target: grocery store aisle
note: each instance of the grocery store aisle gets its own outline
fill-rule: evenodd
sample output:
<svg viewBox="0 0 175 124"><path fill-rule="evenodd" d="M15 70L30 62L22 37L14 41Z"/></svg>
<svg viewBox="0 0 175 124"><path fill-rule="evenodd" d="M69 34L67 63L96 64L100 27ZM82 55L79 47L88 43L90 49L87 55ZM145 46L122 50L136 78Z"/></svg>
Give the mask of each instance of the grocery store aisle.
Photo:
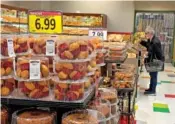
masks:
<svg viewBox="0 0 175 124"><path fill-rule="evenodd" d="M147 73L145 69L144 68L144 72L140 74L138 88L138 95L135 106L136 112L136 116L137 124L175 124L175 68L170 64L166 64L165 67L165 71L159 73L158 78L157 95L155 96L147 96L143 95L145 88L148 88L150 77L149 79L149 74Z"/></svg>

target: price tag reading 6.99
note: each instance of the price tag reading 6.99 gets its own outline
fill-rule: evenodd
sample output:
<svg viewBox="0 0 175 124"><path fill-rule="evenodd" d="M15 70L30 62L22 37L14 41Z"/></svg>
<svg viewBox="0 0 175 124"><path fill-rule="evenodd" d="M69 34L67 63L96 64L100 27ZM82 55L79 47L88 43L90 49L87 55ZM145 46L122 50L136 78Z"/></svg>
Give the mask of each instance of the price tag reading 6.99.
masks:
<svg viewBox="0 0 175 124"><path fill-rule="evenodd" d="M53 11L30 11L29 14L29 32L32 33L50 33L48 34L52 33L53 34L62 33L62 14L61 12Z"/></svg>

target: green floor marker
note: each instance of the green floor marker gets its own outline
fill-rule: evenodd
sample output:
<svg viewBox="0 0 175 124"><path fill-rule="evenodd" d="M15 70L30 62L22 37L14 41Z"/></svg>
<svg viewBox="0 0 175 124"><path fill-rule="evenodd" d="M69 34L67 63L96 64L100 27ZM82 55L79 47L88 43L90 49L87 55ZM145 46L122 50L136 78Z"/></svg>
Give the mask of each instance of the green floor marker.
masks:
<svg viewBox="0 0 175 124"><path fill-rule="evenodd" d="M155 103L153 103L153 107L162 108L168 108L168 104Z"/></svg>
<svg viewBox="0 0 175 124"><path fill-rule="evenodd" d="M155 107L154 106L153 111L156 112L169 113L170 113L169 108L159 108Z"/></svg>
<svg viewBox="0 0 175 124"><path fill-rule="evenodd" d="M170 81L161 81L161 83L173 83Z"/></svg>

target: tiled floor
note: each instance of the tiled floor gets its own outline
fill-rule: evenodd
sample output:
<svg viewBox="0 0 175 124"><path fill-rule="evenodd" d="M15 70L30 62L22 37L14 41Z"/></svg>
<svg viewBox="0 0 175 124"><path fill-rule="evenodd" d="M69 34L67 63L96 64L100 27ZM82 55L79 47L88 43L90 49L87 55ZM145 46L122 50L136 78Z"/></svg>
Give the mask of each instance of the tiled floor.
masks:
<svg viewBox="0 0 175 124"><path fill-rule="evenodd" d="M137 105L136 116L137 124L175 124L175 98L171 98L165 97L165 94L169 94L173 96L174 94L175 96L175 77L168 77L168 74L170 74L174 75L175 73L175 68L170 64L166 64L165 67L165 71L158 74L158 80L159 84L157 86L157 95L155 96L146 96L143 94L144 90L143 91L144 88L148 88L149 82L149 74L144 70L140 75L139 81L138 96L136 100L136 107ZM154 110L160 110L164 112L154 112ZM153 106L153 103L160 103L157 105ZM168 104L166 105L161 105L163 104ZM167 109L169 109L168 113L167 110ZM166 82L161 82L164 81Z"/></svg>

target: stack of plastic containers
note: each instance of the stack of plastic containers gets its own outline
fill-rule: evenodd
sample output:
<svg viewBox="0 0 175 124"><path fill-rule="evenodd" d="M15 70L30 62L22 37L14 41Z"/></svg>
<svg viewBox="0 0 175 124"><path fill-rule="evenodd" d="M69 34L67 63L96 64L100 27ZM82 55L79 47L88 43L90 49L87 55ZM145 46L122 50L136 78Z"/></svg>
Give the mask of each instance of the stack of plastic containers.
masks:
<svg viewBox="0 0 175 124"><path fill-rule="evenodd" d="M14 71L15 52L14 49L15 45L14 41L14 37L13 37L9 35L5 35L7 36L2 36L0 46L1 44L1 56L0 54L1 62L1 68L0 73L1 71L1 78L0 76L1 82L1 97L10 97L15 88Z"/></svg>
<svg viewBox="0 0 175 124"><path fill-rule="evenodd" d="M53 57L55 55L55 51L56 45L55 47L56 39L51 36L47 35L38 35L40 36L28 37L28 41L31 49L32 55L32 57L20 57L17 59L16 68L16 77L18 81L18 94L20 98L28 98L37 99L41 98L48 97L50 93L50 85L49 87L50 76L49 59L46 57L49 56Z"/></svg>
<svg viewBox="0 0 175 124"><path fill-rule="evenodd" d="M84 109L82 110L74 110L64 114L62 118L62 124L106 124L106 119L104 115L100 112L96 110L88 109Z"/></svg>
<svg viewBox="0 0 175 124"><path fill-rule="evenodd" d="M98 94L100 98L105 100L109 101L110 105L111 113L110 118L107 119L108 124L116 124L117 122L117 118L119 118L119 111L118 102L117 93L115 89L111 88L99 88L98 90L99 94Z"/></svg>
<svg viewBox="0 0 175 124"><path fill-rule="evenodd" d="M96 64L93 60L92 62L92 56L93 58L95 54L94 50L90 51L89 46L87 39L88 38L77 38L75 39L71 38L73 39L62 40L57 43L57 57L53 58L55 59L54 66L56 75L53 79L54 85L55 83L54 91L54 95L56 100L67 101L73 101L80 100L84 98L85 90L85 84L88 80L87 76L90 71L94 72L93 71L93 68L95 68ZM90 65L92 70L88 70L88 69Z"/></svg>

